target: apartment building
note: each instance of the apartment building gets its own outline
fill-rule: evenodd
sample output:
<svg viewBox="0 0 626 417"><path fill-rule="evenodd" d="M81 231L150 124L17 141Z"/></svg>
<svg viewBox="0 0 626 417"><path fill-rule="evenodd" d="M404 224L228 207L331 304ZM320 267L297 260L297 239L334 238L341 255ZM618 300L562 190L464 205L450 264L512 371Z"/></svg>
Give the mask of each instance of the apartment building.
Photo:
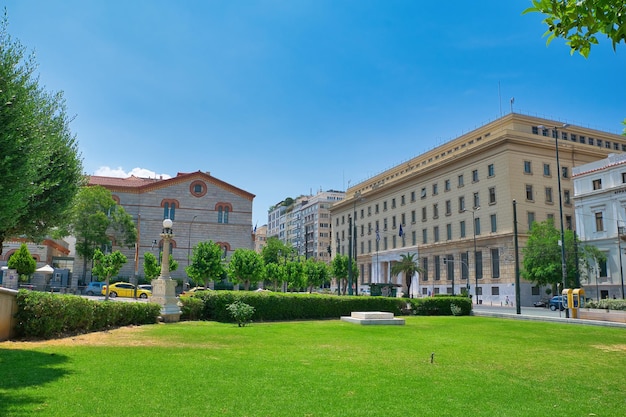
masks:
<svg viewBox="0 0 626 417"><path fill-rule="evenodd" d="M132 176L128 178L120 178L93 176L89 177L89 185L100 185L110 190L114 199L134 218L138 233L137 247L132 249L115 247L127 256L128 262L119 273L121 277L143 276L143 257L145 252L151 252L158 257L162 250L163 243L160 237L163 220L167 218L173 220L174 237L171 242L171 252L174 258L179 264L179 268L171 273L172 278L186 280L185 268L188 264L194 246L200 242L212 240L222 246L226 257L238 248L254 249L252 222L252 208L254 195L219 179L206 172L197 171L190 173L181 173L169 179L140 178ZM83 262L78 260L75 264L75 274L83 276ZM84 274L86 283L91 280L89 264Z"/></svg>
<svg viewBox="0 0 626 417"><path fill-rule="evenodd" d="M591 244L603 252L606 256L606 261L596 262L592 261L588 269L581 271L581 282L585 286L586 296L594 299L613 298L624 298L624 249L626 249L626 154L612 154L607 158L594 162L576 167L573 171L575 212L576 218L576 229L583 244Z"/></svg>
<svg viewBox="0 0 626 417"><path fill-rule="evenodd" d="M330 209L333 204L345 198L345 192L335 190L321 191L314 195L300 196L295 199L287 199L277 204L271 208L268 214L268 236L273 236L295 249L297 254L307 259L311 258L330 262L331 256L328 250L332 243L330 216Z"/></svg>
<svg viewBox="0 0 626 417"><path fill-rule="evenodd" d="M414 253L425 272L413 278L411 289L413 297L442 293L459 293L464 289L476 296L478 302L500 304L508 297L515 300L513 201L516 201L520 248L524 246L532 222L559 217L558 175L561 175L563 209L565 227L574 228L574 186L571 173L574 167L605 158L611 153L626 151L626 137L579 126L564 126L564 122L511 113L355 185L347 190L345 199L331 208L335 252L347 254L349 240L353 234L354 251L359 271L358 287L373 283L391 282L406 287L402 276L391 276L391 266L403 254ZM523 306L546 295L542 289L522 280L520 288ZM560 171L556 161L556 143L560 153ZM352 230L347 226L354 219Z"/></svg>

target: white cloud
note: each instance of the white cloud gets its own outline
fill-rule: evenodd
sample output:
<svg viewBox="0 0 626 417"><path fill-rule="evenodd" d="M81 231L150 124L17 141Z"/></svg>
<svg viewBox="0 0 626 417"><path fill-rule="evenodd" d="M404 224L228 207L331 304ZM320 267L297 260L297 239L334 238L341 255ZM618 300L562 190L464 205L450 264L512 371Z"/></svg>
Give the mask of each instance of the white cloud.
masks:
<svg viewBox="0 0 626 417"><path fill-rule="evenodd" d="M95 171L94 175L99 176L113 177L120 178L127 178L134 175L134 176L142 178L159 178L168 179L172 177L167 174L158 174L155 172L148 169L142 168L137 167L132 169L130 172L126 172L122 167L113 168L106 166L102 166Z"/></svg>

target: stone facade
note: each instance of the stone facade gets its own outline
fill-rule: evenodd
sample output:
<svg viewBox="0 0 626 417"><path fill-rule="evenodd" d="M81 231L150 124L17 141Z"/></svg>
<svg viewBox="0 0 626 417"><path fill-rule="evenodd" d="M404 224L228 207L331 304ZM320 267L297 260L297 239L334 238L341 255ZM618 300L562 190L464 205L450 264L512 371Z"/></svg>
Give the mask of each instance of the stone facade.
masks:
<svg viewBox="0 0 626 417"><path fill-rule="evenodd" d="M218 179L208 173L198 172L179 174L171 179L151 179L132 177L126 179L92 176L89 181L89 185L100 185L110 190L114 198L134 218L138 231L138 248L121 248L114 245L113 249L122 251L128 258L128 262L120 273L120 277L127 278L135 276L142 277L144 253L151 252L158 257L162 246L161 234L163 228L162 223L165 218L171 218L173 222L172 256L180 264L176 271L171 272L171 278L186 280L185 268L193 251L193 247L200 242L212 240L223 247L227 257L238 248L254 249L252 229L252 208L254 195ZM82 276L83 263L77 259L75 266L76 274ZM90 282L90 264L85 272L85 281Z"/></svg>
<svg viewBox="0 0 626 417"><path fill-rule="evenodd" d="M574 177L576 216L576 226L580 240L596 247L606 255L606 261L599 264L593 260L587 271L581 271L581 281L585 286L586 296L593 299L608 298L624 298L625 285L624 280L624 250L626 246L626 154L614 154L605 159L576 167L573 172Z"/></svg>
<svg viewBox="0 0 626 417"><path fill-rule="evenodd" d="M348 226L350 218L356 218L356 252L360 288L371 282L391 282L404 285L404 276L393 277L390 273L391 267L401 254L415 253L426 273L413 278L411 289L414 296L426 296L433 293L459 293L466 287L484 303L500 304L515 299L515 263L512 202L516 199L519 239L519 247L523 248L532 222L559 217L559 201L554 134L558 135L562 180L564 221L567 228L574 228L574 186L571 176L573 167L605 158L609 153L626 151L626 137L577 126L562 127L561 122L512 113L465 134L348 189L345 200L334 205L331 210L334 241L333 250L347 255L351 233ZM520 287L523 306L545 297L544 289L523 281Z"/></svg>

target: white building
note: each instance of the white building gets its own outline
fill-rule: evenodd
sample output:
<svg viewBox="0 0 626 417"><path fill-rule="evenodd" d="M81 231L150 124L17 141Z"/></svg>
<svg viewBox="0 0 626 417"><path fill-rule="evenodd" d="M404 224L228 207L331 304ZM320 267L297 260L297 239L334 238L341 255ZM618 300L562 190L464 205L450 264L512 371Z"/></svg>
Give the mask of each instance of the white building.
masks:
<svg viewBox="0 0 626 417"><path fill-rule="evenodd" d="M581 282L584 286L587 296L594 299L601 298L624 298L624 278L623 271L626 242L626 154L610 154L608 158L586 164L573 168L574 192L576 227L580 240L596 247L606 255L607 260L591 267L586 271L581 271Z"/></svg>

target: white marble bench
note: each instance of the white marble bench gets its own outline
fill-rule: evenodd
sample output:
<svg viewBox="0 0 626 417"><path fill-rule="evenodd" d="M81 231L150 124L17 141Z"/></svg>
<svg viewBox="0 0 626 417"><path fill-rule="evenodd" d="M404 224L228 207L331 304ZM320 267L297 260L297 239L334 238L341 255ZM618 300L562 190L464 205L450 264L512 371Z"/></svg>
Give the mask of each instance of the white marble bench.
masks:
<svg viewBox="0 0 626 417"><path fill-rule="evenodd" d="M405 325L405 320L401 318L395 318L393 313L387 312L373 311L368 312L352 312L350 317L346 316L342 316L340 320L352 323L364 325Z"/></svg>

